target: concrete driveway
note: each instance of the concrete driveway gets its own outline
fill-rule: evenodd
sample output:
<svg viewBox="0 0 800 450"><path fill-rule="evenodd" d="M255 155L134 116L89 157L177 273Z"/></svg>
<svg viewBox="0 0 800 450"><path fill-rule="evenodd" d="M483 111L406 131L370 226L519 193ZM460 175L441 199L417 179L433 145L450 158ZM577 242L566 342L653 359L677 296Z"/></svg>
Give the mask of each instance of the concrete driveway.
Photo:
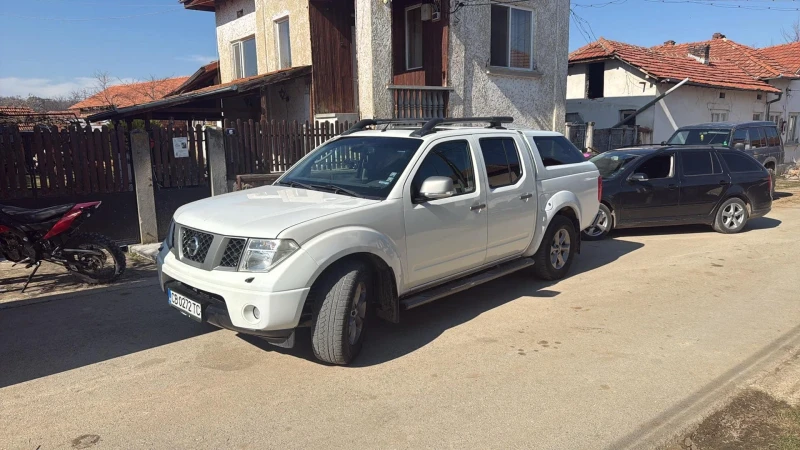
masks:
<svg viewBox="0 0 800 450"><path fill-rule="evenodd" d="M407 313L399 326L376 323L355 367L327 367L314 362L304 335L295 350L282 351L253 339L196 324L170 309L154 281L56 296L50 302L0 309L0 448L29 449L80 448L527 448L560 449L653 447L703 415L738 385L777 363L800 345L800 308L797 271L800 252L800 210L796 196L780 200L769 217L752 221L746 232L728 237L700 227L619 232L613 240L586 244L569 278L553 285L536 281L525 271Z"/></svg>

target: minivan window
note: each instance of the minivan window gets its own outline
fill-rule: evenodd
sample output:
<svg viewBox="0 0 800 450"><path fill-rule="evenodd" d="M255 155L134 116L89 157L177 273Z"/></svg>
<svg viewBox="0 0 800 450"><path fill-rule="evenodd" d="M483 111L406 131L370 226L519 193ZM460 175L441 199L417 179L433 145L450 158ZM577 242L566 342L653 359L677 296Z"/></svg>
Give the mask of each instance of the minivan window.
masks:
<svg viewBox="0 0 800 450"><path fill-rule="evenodd" d="M536 136L532 138L541 157L544 167L559 165L585 162L585 158L579 149L563 136Z"/></svg>
<svg viewBox="0 0 800 450"><path fill-rule="evenodd" d="M667 143L669 145L718 145L727 146L730 139L731 129L720 128L702 129L680 129L674 133Z"/></svg>
<svg viewBox="0 0 800 450"><path fill-rule="evenodd" d="M780 138L775 127L764 127L763 129L765 132L767 140L767 145L776 147L781 145Z"/></svg>
<svg viewBox="0 0 800 450"><path fill-rule="evenodd" d="M762 128L750 128L750 139L752 148L761 148L767 146L766 137Z"/></svg>
<svg viewBox="0 0 800 450"><path fill-rule="evenodd" d="M749 149L750 144L750 140L748 134L748 130L745 128L740 128L735 130L731 143L730 147L734 148L736 144L743 144L745 149Z"/></svg>

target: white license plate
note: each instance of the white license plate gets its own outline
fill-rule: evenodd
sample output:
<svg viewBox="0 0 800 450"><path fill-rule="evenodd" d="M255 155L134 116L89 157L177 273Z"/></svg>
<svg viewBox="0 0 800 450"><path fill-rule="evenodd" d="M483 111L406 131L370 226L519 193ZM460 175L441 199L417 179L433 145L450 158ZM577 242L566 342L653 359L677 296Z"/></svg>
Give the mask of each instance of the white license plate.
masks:
<svg viewBox="0 0 800 450"><path fill-rule="evenodd" d="M168 300L169 304L191 317L197 320L202 320L202 306L201 304L173 291L169 290L168 293Z"/></svg>

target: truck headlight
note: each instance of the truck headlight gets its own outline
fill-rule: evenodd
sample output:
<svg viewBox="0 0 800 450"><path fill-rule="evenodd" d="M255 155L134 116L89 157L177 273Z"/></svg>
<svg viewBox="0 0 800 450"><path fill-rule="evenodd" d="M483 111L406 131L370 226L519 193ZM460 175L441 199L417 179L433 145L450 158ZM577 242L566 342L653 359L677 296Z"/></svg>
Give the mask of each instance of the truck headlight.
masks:
<svg viewBox="0 0 800 450"><path fill-rule="evenodd" d="M167 235L165 239L164 243L167 249L172 249L174 245L175 222L176 221L172 220L169 226Z"/></svg>
<svg viewBox="0 0 800 450"><path fill-rule="evenodd" d="M239 266L239 271L254 272L268 272L282 261L290 256L300 248L298 244L292 240L282 239L249 239L245 248L244 253Z"/></svg>

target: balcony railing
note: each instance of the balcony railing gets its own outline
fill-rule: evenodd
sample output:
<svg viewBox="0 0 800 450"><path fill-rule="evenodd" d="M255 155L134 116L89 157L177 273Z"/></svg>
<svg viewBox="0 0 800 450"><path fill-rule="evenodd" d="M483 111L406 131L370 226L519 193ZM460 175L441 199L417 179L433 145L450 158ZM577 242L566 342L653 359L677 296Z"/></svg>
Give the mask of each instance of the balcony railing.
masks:
<svg viewBox="0 0 800 450"><path fill-rule="evenodd" d="M448 87L428 86L417 86L389 85L388 88L393 91L393 112L394 118L405 119L418 119L441 118L447 117L448 109L449 93L452 89Z"/></svg>

